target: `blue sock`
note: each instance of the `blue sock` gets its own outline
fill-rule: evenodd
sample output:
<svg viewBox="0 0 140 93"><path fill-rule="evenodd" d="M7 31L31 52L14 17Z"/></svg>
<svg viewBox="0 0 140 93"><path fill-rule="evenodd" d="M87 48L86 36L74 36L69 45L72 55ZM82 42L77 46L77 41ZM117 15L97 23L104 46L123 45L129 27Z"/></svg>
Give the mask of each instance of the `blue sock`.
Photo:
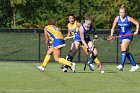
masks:
<svg viewBox="0 0 140 93"><path fill-rule="evenodd" d="M131 53L127 53L127 57L133 66L136 66L136 63Z"/></svg>
<svg viewBox="0 0 140 93"><path fill-rule="evenodd" d="M89 62L91 65L97 56L92 55L89 60Z"/></svg>
<svg viewBox="0 0 140 93"><path fill-rule="evenodd" d="M126 51L122 51L121 58L121 65L124 66L126 58Z"/></svg>
<svg viewBox="0 0 140 93"><path fill-rule="evenodd" d="M93 59L94 58L90 57L89 62L89 64L92 64L93 63Z"/></svg>
<svg viewBox="0 0 140 93"><path fill-rule="evenodd" d="M70 51L66 57L66 60L70 61L71 63L73 59L73 58L70 53ZM64 67L68 69L69 66L68 65L64 65L66 66Z"/></svg>

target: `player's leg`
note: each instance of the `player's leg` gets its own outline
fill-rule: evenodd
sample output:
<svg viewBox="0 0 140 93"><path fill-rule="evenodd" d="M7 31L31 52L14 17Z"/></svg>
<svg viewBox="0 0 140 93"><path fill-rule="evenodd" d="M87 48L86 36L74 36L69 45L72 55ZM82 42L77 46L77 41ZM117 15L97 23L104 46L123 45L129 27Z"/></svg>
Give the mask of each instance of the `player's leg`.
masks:
<svg viewBox="0 0 140 93"><path fill-rule="evenodd" d="M71 50L69 57L68 55L68 60L72 61L74 56L76 55L78 48L79 50L80 42L75 41L73 44L73 46Z"/></svg>
<svg viewBox="0 0 140 93"><path fill-rule="evenodd" d="M70 49L66 58L68 61L73 61L71 60L74 58L70 57L71 56L71 52L73 48L74 43L74 41L71 45Z"/></svg>
<svg viewBox="0 0 140 93"><path fill-rule="evenodd" d="M72 62L73 58L77 52L78 48L79 50L80 42L75 41L74 43L73 41L73 48L72 46L71 51L68 55L66 59L71 62ZM68 68L67 64L65 67L64 65L63 71L66 72L67 72Z"/></svg>
<svg viewBox="0 0 140 93"><path fill-rule="evenodd" d="M67 56L66 57L67 60L72 62L73 57L72 57L70 53L71 53L73 47L73 43L72 43L69 51ZM67 72L67 71L69 67L68 65L61 65L61 67L59 68L63 69L63 72Z"/></svg>
<svg viewBox="0 0 140 93"><path fill-rule="evenodd" d="M72 67L73 72L75 72L75 63L71 63L71 62L63 58L60 58L61 50L61 48L57 49L54 49L53 52L54 57L55 61L60 63L64 65L68 65L68 66Z"/></svg>
<svg viewBox="0 0 140 93"><path fill-rule="evenodd" d="M133 57L133 55L129 52L129 48L128 46L127 53L126 55L130 62L131 62L132 66L130 70L131 71L136 71L139 67L136 63Z"/></svg>
<svg viewBox="0 0 140 93"><path fill-rule="evenodd" d="M123 39L121 45L121 52L122 50L121 57L121 61L120 65L117 66L118 69L122 71L125 63L126 57L126 52L128 47L130 43L130 40L126 39Z"/></svg>
<svg viewBox="0 0 140 93"><path fill-rule="evenodd" d="M98 60L97 55L97 53L98 55L97 50L93 44L93 42L89 42L88 45L92 50L92 53L90 53L90 58L88 64L88 66L89 64L91 69L93 63L94 61L97 65L99 70L103 69L102 68L101 62Z"/></svg>
<svg viewBox="0 0 140 93"><path fill-rule="evenodd" d="M45 69L45 68L50 60L52 52L53 52L53 47L50 47L49 50L48 50L43 62L41 66L37 66L38 69L42 71L46 70Z"/></svg>

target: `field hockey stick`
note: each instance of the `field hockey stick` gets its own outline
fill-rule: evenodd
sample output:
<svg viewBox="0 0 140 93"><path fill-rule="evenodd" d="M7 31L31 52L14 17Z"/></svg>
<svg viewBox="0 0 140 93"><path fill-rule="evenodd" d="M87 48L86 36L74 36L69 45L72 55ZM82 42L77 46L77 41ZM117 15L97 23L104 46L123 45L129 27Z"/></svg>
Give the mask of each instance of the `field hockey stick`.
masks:
<svg viewBox="0 0 140 93"><path fill-rule="evenodd" d="M93 51L94 47L95 46L93 46L90 51L87 52L90 53L86 55L88 55L87 61L85 63L84 68L84 72L86 69L86 67L88 63L88 59L91 52ZM88 49L87 48L87 50L88 50Z"/></svg>
<svg viewBox="0 0 140 93"><path fill-rule="evenodd" d="M86 68L87 62L85 62L84 69L85 72Z"/></svg>
<svg viewBox="0 0 140 93"><path fill-rule="evenodd" d="M71 37L65 37L64 40L68 40L69 39L74 38L74 36L69 36Z"/></svg>
<svg viewBox="0 0 140 93"><path fill-rule="evenodd" d="M105 38L103 39L109 40L116 39L127 36L133 36L135 34L131 33L133 34L126 34L117 36L113 36L111 39L103 37Z"/></svg>
<svg viewBox="0 0 140 93"><path fill-rule="evenodd" d="M87 54L86 62L85 62L83 70L85 71L86 69L86 67L88 63L89 54Z"/></svg>
<svg viewBox="0 0 140 93"><path fill-rule="evenodd" d="M115 36L114 35L113 39L122 38L120 37L129 36L133 36L135 34L123 34L125 35Z"/></svg>

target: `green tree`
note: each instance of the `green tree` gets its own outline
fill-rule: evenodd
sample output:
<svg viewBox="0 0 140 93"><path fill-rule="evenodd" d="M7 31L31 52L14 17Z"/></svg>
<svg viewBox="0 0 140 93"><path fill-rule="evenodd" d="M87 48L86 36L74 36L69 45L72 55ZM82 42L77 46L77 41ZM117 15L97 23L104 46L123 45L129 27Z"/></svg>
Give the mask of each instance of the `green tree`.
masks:
<svg viewBox="0 0 140 93"><path fill-rule="evenodd" d="M25 28L29 28L34 27L43 28L46 24L48 19L53 18L57 20L57 25L62 28L66 28L68 23L68 15L72 13L76 15L78 18L79 14L79 0L0 0L0 21L1 19L0 26L3 27L14 27L18 28L20 27ZM127 12L128 15L140 21L140 5L140 0L80 0L82 1L81 6L81 15L82 23L84 20L86 15L90 14L92 18L94 21L96 29L97 28L103 28L107 29L111 28L114 18L119 15L119 8L122 4L125 5Z"/></svg>
<svg viewBox="0 0 140 93"><path fill-rule="evenodd" d="M16 10L17 6L24 4L26 4L26 0L10 0L11 5L12 9L12 12L13 16L12 21L13 27L16 27Z"/></svg>

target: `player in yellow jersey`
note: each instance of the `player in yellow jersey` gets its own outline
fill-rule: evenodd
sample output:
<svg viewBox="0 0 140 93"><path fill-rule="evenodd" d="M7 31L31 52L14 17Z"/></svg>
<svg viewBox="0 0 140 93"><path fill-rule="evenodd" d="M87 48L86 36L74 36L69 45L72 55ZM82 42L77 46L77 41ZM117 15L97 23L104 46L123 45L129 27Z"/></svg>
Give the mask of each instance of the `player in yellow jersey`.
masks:
<svg viewBox="0 0 140 93"><path fill-rule="evenodd" d="M52 19L51 18L48 22L48 25L44 28L45 40L48 45L52 45L48 50L45 58L44 61L41 66L37 66L38 69L42 71L44 71L49 61L50 61L51 56L52 52L55 60L55 61L61 63L61 64L70 66L73 72L75 72L75 63L71 63L71 62L65 59L60 57L61 51L61 50L65 45L65 44L62 33L61 33L57 27L54 25L56 25L56 21ZM52 42L51 43L47 41L51 38Z"/></svg>
<svg viewBox="0 0 140 93"><path fill-rule="evenodd" d="M67 26L68 30L67 36L64 38L64 40L67 40L67 37L69 37L72 36L75 37L75 34L78 32L77 21L75 20L75 17L74 14L71 14L69 15L68 20L69 20L69 22ZM73 41L71 45L70 49L67 57L66 57L67 60L70 61L69 59L67 59L70 54L71 51L73 47ZM66 69L68 69L68 66L65 66L65 69L64 66L61 66L62 69L63 69L64 72L67 72L67 70ZM64 68L64 69L63 68Z"/></svg>
<svg viewBox="0 0 140 93"><path fill-rule="evenodd" d="M69 37L70 35L74 36L74 35L77 31L76 30L77 26L76 25L75 17L72 13L70 16L69 14L69 22L67 26L68 28L68 32L66 37Z"/></svg>
<svg viewBox="0 0 140 93"><path fill-rule="evenodd" d="M68 31L67 36L63 39L66 40L67 40L67 37L73 36L74 38L76 32L77 34L78 31L78 27L76 25L77 21L75 20L75 16L72 14L70 14L69 17L69 22L67 26L68 27ZM71 51L73 44L73 42L71 46L69 53Z"/></svg>

